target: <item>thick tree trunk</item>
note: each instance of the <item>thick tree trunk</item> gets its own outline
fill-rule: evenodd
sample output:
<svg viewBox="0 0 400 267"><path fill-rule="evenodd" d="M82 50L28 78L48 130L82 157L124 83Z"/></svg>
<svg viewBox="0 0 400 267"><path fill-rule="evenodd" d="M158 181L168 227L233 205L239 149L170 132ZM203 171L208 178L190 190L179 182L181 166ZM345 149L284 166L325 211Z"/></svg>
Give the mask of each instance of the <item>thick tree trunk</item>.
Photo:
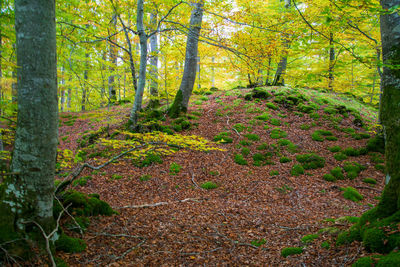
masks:
<svg viewBox="0 0 400 267"><path fill-rule="evenodd" d="M182 78L180 87L175 97L174 102L169 112L171 117L177 117L182 112L186 112L188 107L189 100L192 92L196 77L196 73L198 49L198 44L201 27L203 12L203 0L193 4L195 9L192 12L190 20L190 26L187 38L186 51L184 70Z"/></svg>
<svg viewBox="0 0 400 267"><path fill-rule="evenodd" d="M378 206L377 212L378 216L383 217L389 216L400 209L400 117L400 70L398 66L400 63L400 16L396 11L391 14L381 15L381 25L382 53L384 66L383 70L382 81L381 81L383 92L380 111L381 122L383 126L385 141L386 175L388 183L383 192L381 201ZM387 0L381 0L382 9L387 10L395 6L400 5L400 0L391 1Z"/></svg>
<svg viewBox="0 0 400 267"><path fill-rule="evenodd" d="M140 41L140 52L141 50L140 59L139 78L138 87L135 96L134 104L130 114L130 120L131 128L136 128L138 120L138 113L142 108L142 103L144 90L146 82L146 77L147 55L148 51L147 50L147 43L148 37L145 32L143 20L144 13L143 4L143 0L138 0L137 5L137 29Z"/></svg>
<svg viewBox="0 0 400 267"><path fill-rule="evenodd" d="M334 74L335 56L335 51L333 41L333 33L330 33L329 46L329 59L328 78L328 89L332 91L333 90Z"/></svg>
<svg viewBox="0 0 400 267"><path fill-rule="evenodd" d="M150 101L148 107L150 108L154 108L159 106L158 93L158 39L157 41L158 36L159 35L155 34L150 37L150 48L151 52L150 65L151 66L150 71ZM152 30L156 30L157 26L157 18L155 14L151 13L150 15L150 19L152 28Z"/></svg>
<svg viewBox="0 0 400 267"><path fill-rule="evenodd" d="M0 187L0 243L16 239L19 237L31 239L36 237L28 235L38 229L30 222L34 221L42 226L47 233L54 227L53 210L53 200L56 153L58 138L57 134L58 120L57 87L55 0L15 0L15 24L17 40L18 90L18 114L17 127L11 169L16 174L7 178L4 185ZM7 248L25 258L26 256L23 246L21 244Z"/></svg>

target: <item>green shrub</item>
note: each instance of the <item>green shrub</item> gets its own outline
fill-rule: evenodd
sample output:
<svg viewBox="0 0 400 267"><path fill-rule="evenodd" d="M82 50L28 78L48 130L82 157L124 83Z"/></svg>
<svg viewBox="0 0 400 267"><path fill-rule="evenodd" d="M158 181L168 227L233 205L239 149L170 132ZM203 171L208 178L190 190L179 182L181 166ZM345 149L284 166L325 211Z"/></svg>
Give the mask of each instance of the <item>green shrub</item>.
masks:
<svg viewBox="0 0 400 267"><path fill-rule="evenodd" d="M271 131L270 136L273 139L278 139L287 137L287 133L286 132L279 128L275 128Z"/></svg>
<svg viewBox="0 0 400 267"><path fill-rule="evenodd" d="M341 147L337 145L335 146L330 147L327 149L331 152L337 152L341 151Z"/></svg>
<svg viewBox="0 0 400 267"><path fill-rule="evenodd" d="M299 164L295 164L295 166L294 164L291 170L291 175L296 176L300 176L298 175L304 174L304 170L303 166Z"/></svg>
<svg viewBox="0 0 400 267"><path fill-rule="evenodd" d="M335 154L334 153L334 158L339 161L342 161L347 159L348 158L347 155L343 154L345 153L339 152Z"/></svg>
<svg viewBox="0 0 400 267"><path fill-rule="evenodd" d="M310 153L308 154L297 155L296 157L297 161L301 163L304 169L315 169L324 167L325 163L325 159L314 153Z"/></svg>
<svg viewBox="0 0 400 267"><path fill-rule="evenodd" d="M222 143L232 143L233 141L233 139L229 136L232 135L228 132L222 132L220 133L213 138L213 141L217 142L218 141Z"/></svg>
<svg viewBox="0 0 400 267"><path fill-rule="evenodd" d="M303 253L303 248L299 247L289 247L282 249L281 254L281 256L282 256L286 258L288 256L292 255L299 254Z"/></svg>
<svg viewBox="0 0 400 267"><path fill-rule="evenodd" d="M343 189L344 191L343 196L344 198L352 201L357 202L363 199L363 197L355 188L348 186L350 187L344 188Z"/></svg>
<svg viewBox="0 0 400 267"><path fill-rule="evenodd" d="M215 183L211 181L208 181L202 184L201 185L200 187L207 190L214 189L218 187L219 186Z"/></svg>
<svg viewBox="0 0 400 267"><path fill-rule="evenodd" d="M172 162L170 166L170 173L171 175L175 175L179 173L181 171L182 167L180 164L173 162Z"/></svg>
<svg viewBox="0 0 400 267"><path fill-rule="evenodd" d="M245 137L252 141L259 141L260 139L260 137L256 134L246 134Z"/></svg>
<svg viewBox="0 0 400 267"><path fill-rule="evenodd" d="M343 180L344 178L343 169L340 167L337 167L333 168L330 172L336 179Z"/></svg>
<svg viewBox="0 0 400 267"><path fill-rule="evenodd" d="M332 174L325 174L323 177L323 179L327 181L334 182L337 180Z"/></svg>
<svg viewBox="0 0 400 267"><path fill-rule="evenodd" d="M378 182L373 178L364 178L363 181L365 183L371 184L375 184Z"/></svg>
<svg viewBox="0 0 400 267"><path fill-rule="evenodd" d="M241 154L244 156L248 156L250 153L250 149L246 147L245 147L241 149Z"/></svg>
<svg viewBox="0 0 400 267"><path fill-rule="evenodd" d="M240 154L235 154L234 157L235 164L236 163L240 165L248 165L248 162L242 157L244 156Z"/></svg>
<svg viewBox="0 0 400 267"><path fill-rule="evenodd" d="M317 234L310 234L308 235L307 235L301 238L301 241L305 244L311 243L312 242L320 236Z"/></svg>
<svg viewBox="0 0 400 267"><path fill-rule="evenodd" d="M285 163L293 161L289 158L284 156L280 158L280 163Z"/></svg>

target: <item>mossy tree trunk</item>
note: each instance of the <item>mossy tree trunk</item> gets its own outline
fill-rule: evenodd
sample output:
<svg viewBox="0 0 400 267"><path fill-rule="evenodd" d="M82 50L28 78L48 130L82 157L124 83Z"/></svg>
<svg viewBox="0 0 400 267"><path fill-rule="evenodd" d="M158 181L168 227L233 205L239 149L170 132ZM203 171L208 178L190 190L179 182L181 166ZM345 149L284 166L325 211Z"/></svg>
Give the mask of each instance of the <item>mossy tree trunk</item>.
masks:
<svg viewBox="0 0 400 267"><path fill-rule="evenodd" d="M56 158L58 118L57 92L55 4L55 0L15 0L15 23L17 42L18 100L18 115L17 128L11 170L15 175L8 177L0 187L0 242L11 254L26 257L27 245L31 242L36 243L42 239L32 221L40 224L47 233L54 228L53 209L54 175Z"/></svg>
<svg viewBox="0 0 400 267"><path fill-rule="evenodd" d="M400 63L400 16L396 11L391 14L387 14L381 15L381 27L382 53L384 66L381 84L383 92L380 109L380 116L385 138L386 180L389 181L384 190L381 201L377 208L377 215L380 217L387 217L400 209L400 116L400 71L399 67ZM387 0L381 0L382 9L387 10L395 6L400 5L400 0L391 1Z"/></svg>
<svg viewBox="0 0 400 267"><path fill-rule="evenodd" d="M189 100L192 92L196 77L197 58L198 52L198 44L201 27L203 12L203 1L198 1L197 3L193 3L194 8L191 14L190 22L190 26L187 38L185 61L183 74L180 87L177 93L173 103L169 111L169 115L172 117L177 117L182 112L187 112Z"/></svg>

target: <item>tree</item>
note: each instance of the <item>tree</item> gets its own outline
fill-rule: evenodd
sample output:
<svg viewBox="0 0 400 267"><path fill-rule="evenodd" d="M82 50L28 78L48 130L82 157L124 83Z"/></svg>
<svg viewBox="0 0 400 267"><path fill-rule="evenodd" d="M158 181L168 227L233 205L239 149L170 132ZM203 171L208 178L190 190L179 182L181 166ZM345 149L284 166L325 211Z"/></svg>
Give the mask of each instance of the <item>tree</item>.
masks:
<svg viewBox="0 0 400 267"><path fill-rule="evenodd" d="M54 175L58 137L57 133L58 123L56 51L55 0L32 0L28 1L15 0L15 27L17 35L18 94L18 122L11 168L12 175L8 176L0 189L0 243L9 242L6 248L12 253L26 257L27 239L31 239L36 243L34 232L39 232L35 225L39 225L47 232L54 228L53 209Z"/></svg>
<svg viewBox="0 0 400 267"><path fill-rule="evenodd" d="M199 37L200 33L203 13L203 0L193 4L194 8L191 15L190 22L190 26L189 31L187 37L186 52L184 68L184 72L182 78L180 87L175 97L174 102L169 112L170 116L175 117L179 116L180 112L186 112L188 107L188 103L192 92L196 77L197 58Z"/></svg>

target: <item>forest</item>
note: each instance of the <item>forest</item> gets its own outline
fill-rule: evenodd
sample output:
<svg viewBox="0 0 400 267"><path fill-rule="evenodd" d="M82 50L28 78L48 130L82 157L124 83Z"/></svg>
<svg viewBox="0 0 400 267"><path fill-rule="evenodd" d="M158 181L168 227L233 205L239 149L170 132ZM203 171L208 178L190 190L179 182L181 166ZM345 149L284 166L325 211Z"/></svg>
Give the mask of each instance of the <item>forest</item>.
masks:
<svg viewBox="0 0 400 267"><path fill-rule="evenodd" d="M152 1L136 0L0 0L0 265L9 266L226 266L400 266L400 30L400 0L260 0L254 1L232 0L156 0Z"/></svg>

